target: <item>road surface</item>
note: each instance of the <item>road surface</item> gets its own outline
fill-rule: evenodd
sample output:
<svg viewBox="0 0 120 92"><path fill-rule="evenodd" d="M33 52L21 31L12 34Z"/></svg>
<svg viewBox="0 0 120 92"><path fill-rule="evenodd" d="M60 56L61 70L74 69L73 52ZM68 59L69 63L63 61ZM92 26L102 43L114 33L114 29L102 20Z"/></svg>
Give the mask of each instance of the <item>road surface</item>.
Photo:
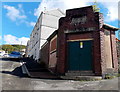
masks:
<svg viewBox="0 0 120 92"><path fill-rule="evenodd" d="M0 57L0 64L2 69L0 73L1 77L2 76L1 80L2 82L0 87L2 87L2 90L118 90L118 78L116 78L108 80L92 81L81 81L65 80L58 80L44 79L34 78L30 78L26 76L26 77L22 74L20 65L21 66L19 61L10 60L6 58L2 60Z"/></svg>

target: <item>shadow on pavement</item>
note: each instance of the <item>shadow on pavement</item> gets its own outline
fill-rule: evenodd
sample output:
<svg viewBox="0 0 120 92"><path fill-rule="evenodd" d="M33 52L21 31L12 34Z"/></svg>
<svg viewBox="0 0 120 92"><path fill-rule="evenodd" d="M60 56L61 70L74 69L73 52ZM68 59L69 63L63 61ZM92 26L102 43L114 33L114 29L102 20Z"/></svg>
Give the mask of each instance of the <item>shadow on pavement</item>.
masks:
<svg viewBox="0 0 120 92"><path fill-rule="evenodd" d="M21 66L16 68L12 71L1 71L1 73L6 74L12 75L22 78L26 78L39 79L43 79L56 80L62 80L64 79L54 77L54 76L49 75L49 71L48 74L43 74L38 76L40 77L35 76L33 77L34 76L31 77L26 74L24 74L23 75ZM39 73L40 75L40 72L36 72ZM38 75L38 74L37 73L37 75Z"/></svg>
<svg viewBox="0 0 120 92"><path fill-rule="evenodd" d="M28 76L22 73L22 71L21 66L16 68L12 71L3 71L0 73L8 74L20 77L28 77Z"/></svg>
<svg viewBox="0 0 120 92"><path fill-rule="evenodd" d="M20 62L21 59L11 58L4 57L0 59L4 61L8 61L11 62L9 61L16 62Z"/></svg>
<svg viewBox="0 0 120 92"><path fill-rule="evenodd" d="M40 79L44 79L57 80L63 80L59 77L61 76L58 76L50 72L44 63L39 63L36 61L30 58L23 58L23 61L26 62L25 65L29 73L29 76L32 78Z"/></svg>
<svg viewBox="0 0 120 92"><path fill-rule="evenodd" d="M21 60L25 62L26 62L25 65L30 74L30 76L26 75L28 74L23 74L22 70L22 66L18 67L17 67L12 71L7 70L9 71L2 71L2 73L16 76L23 78L25 77L26 78L43 79L58 80L63 80L61 78L53 74L49 71L48 70L48 69L44 67L44 66L39 64L33 60L28 58L22 58ZM10 62L11 61L7 58L2 58L5 60ZM14 62L21 62L19 61L15 61L11 60Z"/></svg>

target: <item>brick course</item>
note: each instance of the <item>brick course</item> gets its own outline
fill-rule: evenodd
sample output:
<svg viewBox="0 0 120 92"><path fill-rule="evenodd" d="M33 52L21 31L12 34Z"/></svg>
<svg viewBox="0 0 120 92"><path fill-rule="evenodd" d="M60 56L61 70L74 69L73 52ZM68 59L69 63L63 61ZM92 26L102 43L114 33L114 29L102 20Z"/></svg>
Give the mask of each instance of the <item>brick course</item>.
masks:
<svg viewBox="0 0 120 92"><path fill-rule="evenodd" d="M115 32L113 30L111 33L111 37L112 41L111 39L112 43L111 41L112 45L112 52L113 56L112 54L113 58L113 63L114 67L112 68L114 68L114 72L118 72L118 60L117 55L116 42Z"/></svg>

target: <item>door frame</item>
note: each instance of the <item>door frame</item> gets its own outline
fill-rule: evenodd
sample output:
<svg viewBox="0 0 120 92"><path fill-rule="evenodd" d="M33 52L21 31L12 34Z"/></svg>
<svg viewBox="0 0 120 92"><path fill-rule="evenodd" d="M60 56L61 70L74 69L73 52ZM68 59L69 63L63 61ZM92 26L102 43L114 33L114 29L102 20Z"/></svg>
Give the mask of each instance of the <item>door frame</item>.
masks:
<svg viewBox="0 0 120 92"><path fill-rule="evenodd" d="M66 43L67 47L66 45L67 50L66 48L67 53L65 54L67 54L66 57L67 55L66 61L66 65L67 63L66 68L66 72L69 72L70 71L69 68L68 55L68 42L83 41L91 41L92 42L91 49L91 53L92 57L91 55L92 63L92 70L90 70L94 72L94 57L93 59L94 52L93 54L94 50L93 52L94 49L93 44L93 40L94 42L93 38L88 38L90 39L79 39L71 40L67 40L67 45ZM77 70L77 72L78 72L78 71Z"/></svg>

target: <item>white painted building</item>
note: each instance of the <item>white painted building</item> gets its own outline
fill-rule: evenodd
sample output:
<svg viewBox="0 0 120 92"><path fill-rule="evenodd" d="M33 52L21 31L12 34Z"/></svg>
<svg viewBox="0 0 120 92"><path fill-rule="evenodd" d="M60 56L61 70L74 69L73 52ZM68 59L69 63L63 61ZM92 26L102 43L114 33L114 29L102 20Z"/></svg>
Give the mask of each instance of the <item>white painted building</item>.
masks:
<svg viewBox="0 0 120 92"><path fill-rule="evenodd" d="M58 29L58 24L59 26L58 22L59 24L59 19L65 15L61 10L57 9L54 10L42 12L41 13L36 23L36 25L35 25L33 30L30 36L30 40L28 41L27 48L27 53L26 51L27 55L25 56L32 57L34 58L32 59L39 60L40 58L40 52L41 46L45 43L47 38L56 30Z"/></svg>

